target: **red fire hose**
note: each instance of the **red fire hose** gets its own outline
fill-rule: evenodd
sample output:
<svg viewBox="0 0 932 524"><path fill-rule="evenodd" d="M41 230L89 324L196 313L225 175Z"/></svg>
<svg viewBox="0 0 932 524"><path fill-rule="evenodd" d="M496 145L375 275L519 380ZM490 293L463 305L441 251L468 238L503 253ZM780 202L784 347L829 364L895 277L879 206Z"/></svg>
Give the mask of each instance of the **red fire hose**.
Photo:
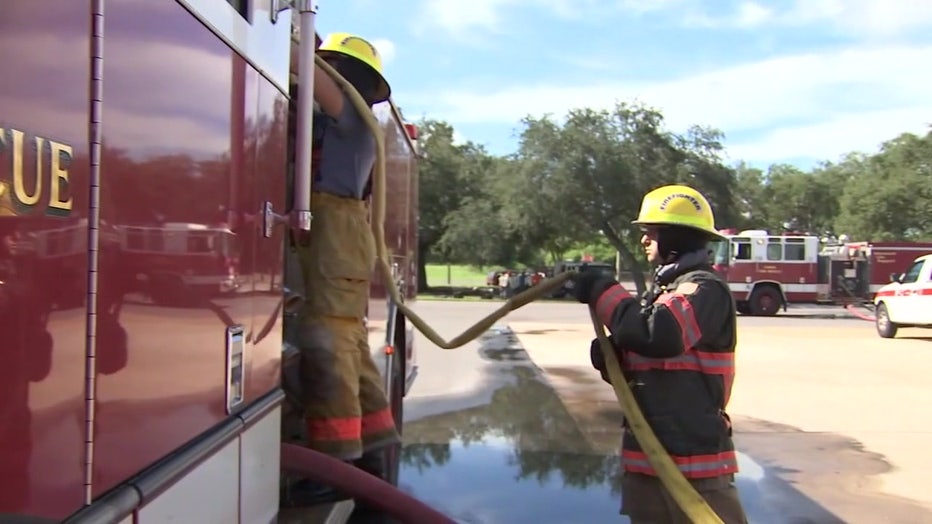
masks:
<svg viewBox="0 0 932 524"><path fill-rule="evenodd" d="M316 483L327 485L352 497L405 523L420 524L457 524L453 520L381 479L340 460L295 444L281 443L281 468L287 472L300 475Z"/></svg>
<svg viewBox="0 0 932 524"><path fill-rule="evenodd" d="M849 304L844 307L851 315L859 319L866 321L872 322L877 321L875 317L867 314L862 311L859 311L857 307L853 304Z"/></svg>

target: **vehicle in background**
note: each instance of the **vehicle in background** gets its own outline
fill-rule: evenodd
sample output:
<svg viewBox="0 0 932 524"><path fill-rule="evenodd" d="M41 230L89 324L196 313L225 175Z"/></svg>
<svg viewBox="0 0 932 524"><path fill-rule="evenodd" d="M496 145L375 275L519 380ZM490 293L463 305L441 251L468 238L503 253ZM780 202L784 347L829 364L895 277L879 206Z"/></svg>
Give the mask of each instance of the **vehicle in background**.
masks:
<svg viewBox="0 0 932 524"><path fill-rule="evenodd" d="M749 230L725 234L725 239L713 242L711 248L712 263L716 271L728 282L740 313L763 316L775 315L782 308L794 303L829 304L844 305L870 303L874 292L887 283L891 268L902 267L919 253L932 250L932 243L906 242L844 242L833 245L823 244L818 236L802 234L772 235L763 230Z"/></svg>
<svg viewBox="0 0 932 524"><path fill-rule="evenodd" d="M894 338L901 327L921 327L932 328L932 253L914 259L905 272L891 275L891 282L878 290L874 298L876 328L879 335L884 338Z"/></svg>
<svg viewBox="0 0 932 524"><path fill-rule="evenodd" d="M139 290L149 296L156 304L183 306L202 296L214 297L235 292L241 288L238 237L224 224L214 226L192 223L167 223L158 225L116 226L125 272L133 272Z"/></svg>
<svg viewBox="0 0 932 524"><path fill-rule="evenodd" d="M300 43L293 34L294 11L270 0L72 0L44 5L18 0L5 2L0 20L0 59L6 68L0 105L0 329L4 334L0 380L0 515L40 522L273 522L279 512L281 416L284 397L281 382L286 276L295 270L287 261L289 231L278 218L289 210L295 129L288 116L296 103L289 54ZM386 238L397 281L406 300L415 298L417 230L417 172L416 131L389 102L374 108L386 136L388 183ZM401 425L402 399L416 372L410 329L386 297L384 282L375 278L368 320L374 354L383 371L397 424Z"/></svg>

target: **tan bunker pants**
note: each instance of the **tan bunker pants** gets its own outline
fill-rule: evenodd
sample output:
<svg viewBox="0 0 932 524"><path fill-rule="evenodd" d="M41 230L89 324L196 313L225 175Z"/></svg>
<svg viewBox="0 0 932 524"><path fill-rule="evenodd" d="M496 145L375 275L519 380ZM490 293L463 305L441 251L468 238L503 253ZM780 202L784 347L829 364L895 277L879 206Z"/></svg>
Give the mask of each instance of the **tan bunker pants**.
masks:
<svg viewBox="0 0 932 524"><path fill-rule="evenodd" d="M301 387L308 447L343 460L358 459L363 453L400 441L378 370L371 356L364 320L368 303L370 280L375 258L375 248L368 222L368 209L363 201L318 193L312 193L313 228L309 246L298 250L304 278L306 305L301 321L300 343L301 349Z"/></svg>

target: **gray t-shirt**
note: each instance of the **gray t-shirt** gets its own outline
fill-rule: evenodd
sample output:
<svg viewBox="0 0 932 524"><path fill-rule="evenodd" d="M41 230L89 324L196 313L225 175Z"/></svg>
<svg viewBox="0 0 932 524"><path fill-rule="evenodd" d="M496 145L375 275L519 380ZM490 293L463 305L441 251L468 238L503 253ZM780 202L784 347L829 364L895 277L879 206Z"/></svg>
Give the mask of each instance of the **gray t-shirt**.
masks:
<svg viewBox="0 0 932 524"><path fill-rule="evenodd" d="M322 138L320 167L314 169L315 175L313 183L313 190L344 197L361 199L369 179L376 158L376 147L374 137L362 118L345 94L342 113L339 118L335 119L322 112L315 112L313 133L315 141Z"/></svg>

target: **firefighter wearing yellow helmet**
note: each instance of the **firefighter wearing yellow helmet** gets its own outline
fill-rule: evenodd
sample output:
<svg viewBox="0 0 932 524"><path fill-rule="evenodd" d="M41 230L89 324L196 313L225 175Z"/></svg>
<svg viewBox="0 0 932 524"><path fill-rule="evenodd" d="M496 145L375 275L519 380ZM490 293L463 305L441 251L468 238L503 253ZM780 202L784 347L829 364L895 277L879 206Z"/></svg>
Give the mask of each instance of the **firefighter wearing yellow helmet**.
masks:
<svg viewBox="0 0 932 524"><path fill-rule="evenodd" d="M725 411L734 381L734 359L736 343L736 309L728 286L714 272L709 262L708 241L721 238L715 227L714 213L707 199L695 189L682 185L667 185L649 192L643 199L636 224L643 228L641 242L650 263L656 267L651 288L641 297L635 297L618 282L597 272L581 271L575 278L574 293L578 301L590 305L609 329L616 354L637 401L654 432L680 470L726 524L744 524L748 522L733 480L738 468L730 420ZM622 446L622 511L633 523L689 521L667 492L637 441L626 426ZM609 381L601 348L596 338L589 347L592 364Z"/></svg>
<svg viewBox="0 0 932 524"><path fill-rule="evenodd" d="M307 444L311 448L355 465L377 476L384 476L381 457L384 449L400 441L379 373L371 356L365 322L371 277L375 260L375 247L368 220L367 200L371 174L376 156L375 137L347 96L319 65L314 75L314 98L320 110L314 114L311 208L314 226L307 246L297 246L305 287L305 307L300 319L301 389ZM366 39L346 33L328 35L320 44L317 52L359 91L371 106L389 99L390 88L382 73L382 61L376 48ZM295 496L308 503L349 498L327 487L304 481L295 486Z"/></svg>

